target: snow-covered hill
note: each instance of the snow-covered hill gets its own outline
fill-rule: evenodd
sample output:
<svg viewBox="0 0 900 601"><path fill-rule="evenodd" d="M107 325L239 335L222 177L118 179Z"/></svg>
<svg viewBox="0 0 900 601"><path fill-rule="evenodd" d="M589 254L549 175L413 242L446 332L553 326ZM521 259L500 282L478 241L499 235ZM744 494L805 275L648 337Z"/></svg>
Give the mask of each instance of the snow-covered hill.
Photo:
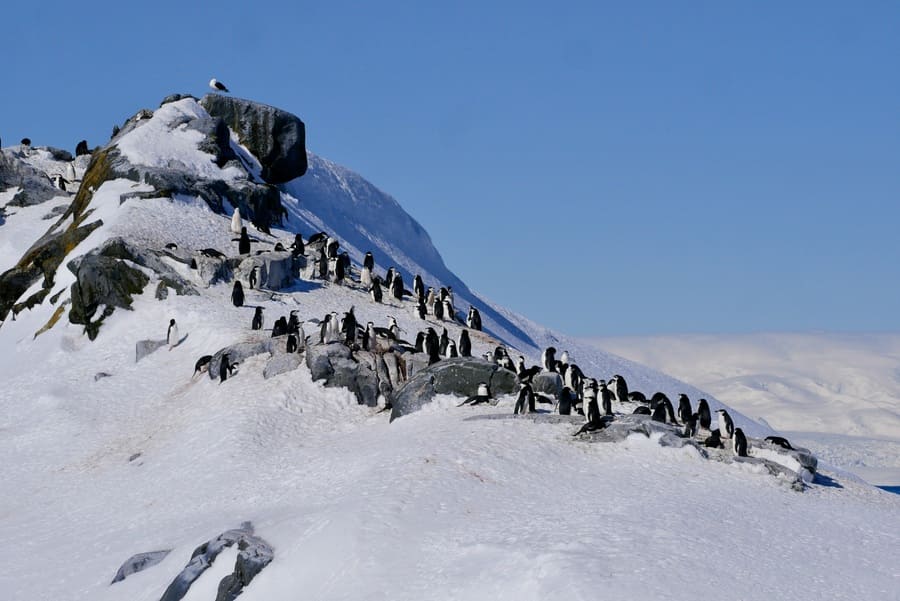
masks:
<svg viewBox="0 0 900 601"><path fill-rule="evenodd" d="M773 427L815 451L823 459L858 474L871 482L884 485L900 485L900 334L773 334L745 335L690 335L655 337L628 337L597 340L598 346L674 375L724 399L747 415L763 419Z"/></svg>
<svg viewBox="0 0 900 601"><path fill-rule="evenodd" d="M756 464L708 461L694 447L664 448L655 437L634 436L616 445L575 440L571 423L511 417L514 397L500 397L496 406L457 407L460 398L442 394L423 409L389 423L387 413L358 403L347 389L324 387L304 367L264 379L265 355L250 357L225 383L194 374L195 359L237 342L269 337L249 329L253 306L263 306L267 324L295 309L310 334L324 313L354 308L360 321L385 325L391 315L409 339L424 326L409 301L374 304L358 286L303 280L285 291L247 290L243 308L232 305L230 281L206 286L195 269L166 258L165 266L199 292L158 298L156 280L133 297L132 310L116 309L104 320L95 341L65 318L54 320L77 277L62 266L43 302L10 316L0 327L0 453L4 486L0 490L0 592L9 600L160 599L200 544L247 521L274 549L274 559L244 590L241 599L562 599L580 598L681 599L719 594L741 599L896 598L897 568L885 560L899 544L900 499L827 467L802 493ZM446 268L423 229L392 199L349 171L310 154L307 175L277 188L287 215L281 227L253 233L261 247L324 229L335 235L357 263L368 249L375 253L379 272L394 264L407 276L420 273L429 285L453 285L459 311L474 303L483 313L486 333L473 337L475 356L504 343L534 363L548 344L567 351L588 375L607 378L618 372L637 390L707 397L715 410L719 400L669 376L550 331L481 298ZM88 203L73 216L45 222L36 207L8 207L0 230L1 266L12 266L51 223L56 231L98 218L103 221L67 253L66 263L117 237L157 250L173 242L180 249L216 248L235 254L228 202L220 213L200 196L161 194L151 183L158 169L176 167L236 185L254 185L258 172L214 162L195 132L206 115L197 101L181 98L130 124L114 143L126 147L130 163L150 169L135 180L113 177L75 201ZM214 600L219 579L233 569L236 552L221 554L183 598ZM134 553L171 550L160 563L110 585L118 567ZM167 322L174 317L184 340L135 362L136 341L165 338ZM754 437L772 430L734 411L735 422ZM232 131L232 148L245 166L254 160ZM432 322L456 337L462 325ZM158 279L155 272L130 261L131 267ZM38 281L21 296L31 297L43 285ZM70 202L61 196L40 207Z"/></svg>

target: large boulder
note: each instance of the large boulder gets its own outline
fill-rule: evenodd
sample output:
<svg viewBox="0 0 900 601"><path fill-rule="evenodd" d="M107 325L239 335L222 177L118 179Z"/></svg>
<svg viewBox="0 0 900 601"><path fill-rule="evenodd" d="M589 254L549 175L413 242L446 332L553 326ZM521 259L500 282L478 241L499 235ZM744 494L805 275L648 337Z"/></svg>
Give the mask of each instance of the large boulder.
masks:
<svg viewBox="0 0 900 601"><path fill-rule="evenodd" d="M518 387L518 379L515 373L500 367L493 363L479 358L454 358L442 360L417 372L394 395L391 420L416 411L432 400L436 394L451 394L465 398L474 395L480 382L487 382L494 396L513 393Z"/></svg>
<svg viewBox="0 0 900 601"><path fill-rule="evenodd" d="M300 119L288 112L256 102L218 94L209 94L199 102L211 116L221 118L227 126L236 133L240 141L259 161L262 168L261 177L270 184L282 184L304 175L307 169L307 158L305 144L305 126Z"/></svg>
<svg viewBox="0 0 900 601"><path fill-rule="evenodd" d="M68 267L77 278L71 289L71 307L69 313L69 319L71 323L84 325L86 332L91 340L95 339L104 320L112 314L115 308L131 309L133 295L140 294L149 282L149 277L141 271L130 266L124 261L113 257L105 256L96 250L69 263ZM96 316L97 311L102 305L103 309L100 315Z"/></svg>
<svg viewBox="0 0 900 601"><path fill-rule="evenodd" d="M535 393L544 394L558 399L563 387L563 380L559 373L545 371L535 375L532 380L532 388Z"/></svg>
<svg viewBox="0 0 900 601"><path fill-rule="evenodd" d="M240 262L235 271L235 277L245 283L249 281L249 277L253 268L257 267L257 287L273 290L280 290L288 287L294 282L294 258L290 252L273 251L263 253L245 258Z"/></svg>
<svg viewBox="0 0 900 601"><path fill-rule="evenodd" d="M269 338L268 339L251 342L238 343L221 349L214 354L209 364L208 373L210 379L215 380L219 379L219 374L222 358L226 353L229 358L229 363L239 363L248 358L262 354L267 353L271 355L275 354L277 343L275 339Z"/></svg>

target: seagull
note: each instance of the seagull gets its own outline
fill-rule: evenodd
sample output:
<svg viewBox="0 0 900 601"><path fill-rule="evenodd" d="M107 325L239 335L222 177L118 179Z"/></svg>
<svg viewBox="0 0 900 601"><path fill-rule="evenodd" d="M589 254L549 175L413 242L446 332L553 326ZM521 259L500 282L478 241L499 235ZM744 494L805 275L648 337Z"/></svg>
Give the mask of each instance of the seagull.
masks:
<svg viewBox="0 0 900 601"><path fill-rule="evenodd" d="M228 93L229 91L226 86L214 78L210 80L209 85L211 88L217 91L222 91Z"/></svg>

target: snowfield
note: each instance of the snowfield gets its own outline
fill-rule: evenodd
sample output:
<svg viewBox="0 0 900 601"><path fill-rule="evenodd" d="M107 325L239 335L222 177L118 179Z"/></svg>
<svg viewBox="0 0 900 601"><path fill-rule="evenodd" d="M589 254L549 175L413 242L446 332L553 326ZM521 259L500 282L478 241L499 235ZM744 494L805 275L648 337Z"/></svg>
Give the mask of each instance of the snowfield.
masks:
<svg viewBox="0 0 900 601"><path fill-rule="evenodd" d="M457 407L461 399L444 394L419 411L389 423L389 411L359 405L349 391L314 382L305 366L269 379L261 376L267 356L248 358L225 383L192 373L196 359L231 344L271 335L249 329L254 305L264 307L266 327L296 309L308 336L317 337L317 323L327 312L354 309L359 321L384 326L393 315L409 341L424 326L410 301L375 304L357 287L302 281L286 292L247 290L244 307L232 306L230 282L205 288L200 295L154 299L154 280L128 311L118 309L104 323L95 342L66 320L35 337L56 308L45 302L0 326L0 451L3 485L0 489L0 597L7 601L158 600L200 544L247 521L274 550L274 560L246 587L241 600L354 599L416 600L728 599L900 599L900 496L881 491L843 471L823 466L815 482L801 492L756 466L708 461L692 448L663 448L654 437L632 436L622 443L591 443L571 437L576 426L512 416L514 396L500 397L495 405ZM264 241L290 243L297 229L307 237L321 226L336 233L355 260L372 247L380 274L390 264L421 271L427 286L454 281L459 313L474 302L485 318L485 334L473 336L473 356L504 344L536 364L545 345L567 351L590 377L624 376L633 390L708 398L713 411L724 404L710 394L649 368L548 330L479 297L448 271L425 233L398 205L356 175L313 156L307 175L282 189L289 220ZM116 179L98 188L91 205L105 223L75 249L70 259L117 235L157 248L171 241L185 248L215 247L235 254L229 216L216 214L195 198L129 200L119 205L119 195L143 185ZM10 230L42 233L35 211L12 216L0 229L3 266L13 265L28 245ZM221 554L183 598L214 601L219 579L233 570L236 550ZM171 549L161 562L112 585L117 569L133 554ZM136 341L164 339L169 318L176 318L183 341L135 361ZM217 169L184 138L172 144L179 163ZM737 425L756 438L773 433L772 428L729 409ZM159 128L142 132L153 141L153 154L132 159L155 165L168 139ZM153 119L180 119L194 107L173 107ZM75 278L63 267L53 292L66 291ZM196 274L173 260L171 266L196 284ZM429 323L457 338L460 325ZM347 214L365 216L359 223L346 223Z"/></svg>

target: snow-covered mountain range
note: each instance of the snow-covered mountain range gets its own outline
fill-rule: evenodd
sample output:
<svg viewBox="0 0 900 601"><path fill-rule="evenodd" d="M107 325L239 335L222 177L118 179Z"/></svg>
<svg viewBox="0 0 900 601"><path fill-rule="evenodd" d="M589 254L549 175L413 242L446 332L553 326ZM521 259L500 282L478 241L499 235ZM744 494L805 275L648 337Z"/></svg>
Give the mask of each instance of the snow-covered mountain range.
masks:
<svg viewBox="0 0 900 601"><path fill-rule="evenodd" d="M498 394L494 404L459 407L461 397L440 392L418 411L393 420L379 406L367 406L347 387L326 385L303 363L270 346L274 318L296 311L310 340L304 354L312 356L324 314L353 310L359 322L387 326L391 317L407 340L428 325L458 338L465 326L459 321L420 320L414 301L389 298L376 304L355 280L365 252L375 255L377 274L395 266L409 287L418 273L429 287L452 286L458 316L474 305L483 315L484 331L471 333L474 357L502 346L534 365L548 345L567 352L588 376L606 379L621 373L635 391L708 399L712 410L727 406L712 395L650 368L549 330L484 299L448 270L424 229L392 198L345 168L303 151L303 123L276 109L237 100L173 96L155 111L140 111L89 159L22 145L1 150L9 180L31 170L64 176L70 191L47 197L26 183L0 186L0 307L4 321L0 327L0 454L3 458L0 522L3 599L230 599L236 590L242 599L458 599L685 598L718 594L741 599L896 597L897 568L885 559L899 544L900 500L826 464L813 479L792 479L767 460L784 460L757 439L776 432L764 424L727 408L754 443L750 461L733 460L729 451L708 451L656 430L603 444L597 436L572 436L584 420L540 412L512 419L515 394ZM344 285L311 277L312 263L276 249L321 231L335 237L354 265ZM249 277L230 226L237 207L251 238L261 287L245 287L242 307L232 303L234 281ZM194 372L197 358L251 348L226 382ZM278 268L286 261L302 271L275 286ZM263 307L265 329L250 330L254 307ZM164 343L170 319L178 323L179 341ZM625 422L633 403L616 403L617 421ZM126 578L110 584L122 564ZM160 551L129 564L130 556Z"/></svg>

